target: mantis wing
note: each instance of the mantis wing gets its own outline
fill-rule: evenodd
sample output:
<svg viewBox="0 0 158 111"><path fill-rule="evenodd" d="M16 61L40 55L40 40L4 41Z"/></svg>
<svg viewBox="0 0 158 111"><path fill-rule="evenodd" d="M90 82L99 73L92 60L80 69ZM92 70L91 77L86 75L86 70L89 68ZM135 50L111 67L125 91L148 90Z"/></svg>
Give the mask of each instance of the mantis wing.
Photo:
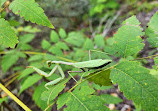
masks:
<svg viewBox="0 0 158 111"><path fill-rule="evenodd" d="M93 68L101 66L107 63L113 61L109 59L103 59L105 60L101 59L97 59L95 60L86 61L74 63L73 66L79 68Z"/></svg>

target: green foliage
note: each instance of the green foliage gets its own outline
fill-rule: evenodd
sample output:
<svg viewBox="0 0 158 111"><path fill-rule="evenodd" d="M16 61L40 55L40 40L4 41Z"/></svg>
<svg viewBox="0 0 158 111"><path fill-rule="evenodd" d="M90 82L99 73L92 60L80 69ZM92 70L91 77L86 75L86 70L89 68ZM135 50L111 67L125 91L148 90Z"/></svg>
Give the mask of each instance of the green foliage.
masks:
<svg viewBox="0 0 158 111"><path fill-rule="evenodd" d="M26 34L24 35L19 37L19 41L21 42L17 45L17 49L18 48L21 50L31 50L32 48L32 46L27 43L31 42L34 38L34 34Z"/></svg>
<svg viewBox="0 0 158 111"><path fill-rule="evenodd" d="M51 32L50 38L51 42L57 43L59 41L59 37L57 33L53 30Z"/></svg>
<svg viewBox="0 0 158 111"><path fill-rule="evenodd" d="M151 76L152 74L158 81L158 71L153 69L151 69L150 72Z"/></svg>
<svg viewBox="0 0 158 111"><path fill-rule="evenodd" d="M110 75L110 70L106 70L104 71L105 70L97 72L91 74L86 77L86 78L90 78L88 79L91 83L93 80L94 83L99 85L102 86L108 86L112 85L112 83L109 77Z"/></svg>
<svg viewBox="0 0 158 111"><path fill-rule="evenodd" d="M158 105L158 95L157 93L158 89L157 84L158 86L158 81L152 76L149 74L149 70L144 67L141 66L140 63L132 61L124 61L126 62L122 62L116 66L114 68L111 73L110 78L112 79L113 83L118 83L120 90L124 92L124 94L128 99L132 99L137 105L141 105L144 110L148 111L155 110L155 111L158 110L157 103ZM148 107L149 106L151 107Z"/></svg>
<svg viewBox="0 0 158 111"><path fill-rule="evenodd" d="M2 59L1 65L3 73L7 73L5 72L10 68L16 63L17 63L17 61L21 58L26 58L26 54L23 52L21 51L30 50L32 49L31 45L27 44L32 41L34 37L34 34L26 34L24 35L19 37L19 40L21 42L17 45L16 49L9 51L8 52L8 53L3 56Z"/></svg>
<svg viewBox="0 0 158 111"><path fill-rule="evenodd" d="M58 97L57 104L57 110L59 110L61 108L67 103L69 98L70 98L70 93L66 92L67 93L64 93ZM64 101L63 102L63 100L64 100Z"/></svg>
<svg viewBox="0 0 158 111"><path fill-rule="evenodd" d="M28 76L26 79L26 81L25 79L21 85L21 88L19 92L20 95L24 90L25 90L37 82L42 78L42 76L35 74L36 75Z"/></svg>
<svg viewBox="0 0 158 111"><path fill-rule="evenodd" d="M65 38L67 35L64 29L62 28L59 29L59 34L61 38Z"/></svg>
<svg viewBox="0 0 158 111"><path fill-rule="evenodd" d="M119 5L116 0L90 0L90 11L89 12L90 16L94 16L96 14L100 14L107 11L107 12L113 10L113 9L117 9Z"/></svg>
<svg viewBox="0 0 158 111"><path fill-rule="evenodd" d="M56 98L61 91L65 88L65 84L68 82L70 78L68 78L58 84L53 86L49 89L46 91L44 91L41 95L41 99L45 101L48 101L48 103Z"/></svg>
<svg viewBox="0 0 158 111"><path fill-rule="evenodd" d="M155 66L154 64L153 68L158 71L158 57L156 57L154 58Z"/></svg>
<svg viewBox="0 0 158 111"><path fill-rule="evenodd" d="M37 87L36 88L33 95L33 99L38 106L43 110L46 109L47 105L47 101L42 100L41 98L41 94L45 91L45 87L43 86L47 83L43 82ZM50 107L49 110L46 111L50 111Z"/></svg>
<svg viewBox="0 0 158 111"><path fill-rule="evenodd" d="M6 102L8 98L6 97L2 97L4 98L0 98L0 106L1 104L1 103L5 101Z"/></svg>
<svg viewBox="0 0 158 111"><path fill-rule="evenodd" d="M94 89L99 90L105 90L113 88L112 86L101 86L94 83L92 85Z"/></svg>
<svg viewBox="0 0 158 111"><path fill-rule="evenodd" d="M92 40L88 38L87 38L83 46L83 49L88 50L92 50L94 48L94 44Z"/></svg>
<svg viewBox="0 0 158 111"><path fill-rule="evenodd" d="M105 102L98 96L94 95L90 95L94 93L94 90L88 86L90 85L86 84L88 83L86 82L82 84L81 87L77 87L73 92L70 92L71 95L70 95L67 103L66 104L68 107L64 110L67 111L76 111L80 110L85 111L92 111L90 110L97 111L109 111L109 109L105 106L104 105ZM91 103L95 103L95 105L91 105Z"/></svg>
<svg viewBox="0 0 158 111"><path fill-rule="evenodd" d="M105 46L104 40L103 36L99 35L96 35L94 39L95 44L99 47L97 48L101 48Z"/></svg>
<svg viewBox="0 0 158 111"><path fill-rule="evenodd" d="M8 0L0 0L0 8L4 3Z"/></svg>
<svg viewBox="0 0 158 111"><path fill-rule="evenodd" d="M9 47L14 48L15 46L18 42L18 40L16 39L18 39L14 31L10 26L9 23L2 18L0 18L0 33L1 31L0 36L0 45L2 45L6 47Z"/></svg>
<svg viewBox="0 0 158 111"><path fill-rule="evenodd" d="M27 56L23 53L15 51L17 50L13 50L11 51L7 54L3 56L1 64L2 69L3 73L6 73L7 70L17 62L20 57L24 58Z"/></svg>
<svg viewBox="0 0 158 111"><path fill-rule="evenodd" d="M70 32L68 35L67 39L65 39L66 42L71 44L72 45L79 47L81 47L85 40L84 38L84 34L80 32Z"/></svg>
<svg viewBox="0 0 158 111"><path fill-rule="evenodd" d="M123 100L118 97L117 97L110 95L106 94L102 94L101 96L100 94L101 99L104 100L106 104L117 104L121 102L123 102Z"/></svg>
<svg viewBox="0 0 158 111"><path fill-rule="evenodd" d="M42 40L41 47L42 45L42 48L46 50L46 49L50 48L51 44L46 40Z"/></svg>
<svg viewBox="0 0 158 111"><path fill-rule="evenodd" d="M20 15L20 16L25 18L26 21L30 21L29 20L33 23L36 23L40 25L47 26L53 29L54 27L50 22L47 17L43 12L44 12L42 8L40 8L38 4L33 0L15 0L12 2L11 3L9 7L14 13Z"/></svg>
<svg viewBox="0 0 158 111"><path fill-rule="evenodd" d="M154 47L158 47L158 20L157 22L158 16L158 12L156 13L155 13L148 24L148 28L146 30L146 34L148 37L148 39L147 39L153 48Z"/></svg>
<svg viewBox="0 0 158 111"><path fill-rule="evenodd" d="M121 28L119 28L117 34L114 35L114 41L113 48L111 50L113 54L118 54L120 56L125 58L125 57L137 54L142 48L143 50L144 44L141 42L143 41L140 36L141 36L145 33L142 32L142 28L139 26L140 24L138 20L137 20L135 16L133 16L129 18L124 21Z"/></svg>

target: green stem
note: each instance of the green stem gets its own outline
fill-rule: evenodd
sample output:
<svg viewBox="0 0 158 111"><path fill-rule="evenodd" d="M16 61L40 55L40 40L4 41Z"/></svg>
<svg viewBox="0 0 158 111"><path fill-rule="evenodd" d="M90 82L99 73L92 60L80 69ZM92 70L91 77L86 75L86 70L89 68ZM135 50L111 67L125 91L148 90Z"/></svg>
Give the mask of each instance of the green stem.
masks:
<svg viewBox="0 0 158 111"><path fill-rule="evenodd" d="M154 55L141 58L133 59L136 60L149 59L155 57L157 57L158 55L158 54Z"/></svg>
<svg viewBox="0 0 158 111"><path fill-rule="evenodd" d="M7 4L4 8L0 9L0 13L1 13L8 7L10 3L8 2L10 1L5 1L9 3L9 4Z"/></svg>
<svg viewBox="0 0 158 111"><path fill-rule="evenodd" d="M69 93L79 85L92 77L98 75L100 73L98 72L94 74L91 75L93 76L90 76L82 81L78 82L79 83L74 86L68 91ZM109 69L113 69L116 65L120 64L118 63L108 68L101 70L104 71Z"/></svg>

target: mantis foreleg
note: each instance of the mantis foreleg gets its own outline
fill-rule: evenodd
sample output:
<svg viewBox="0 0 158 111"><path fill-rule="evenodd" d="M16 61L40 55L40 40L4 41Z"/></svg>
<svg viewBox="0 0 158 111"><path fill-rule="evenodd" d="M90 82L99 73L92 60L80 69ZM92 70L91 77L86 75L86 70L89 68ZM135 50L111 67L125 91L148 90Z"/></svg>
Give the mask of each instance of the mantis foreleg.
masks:
<svg viewBox="0 0 158 111"><path fill-rule="evenodd" d="M46 72L45 72L33 66L28 66L29 68L33 68L36 72L45 77L49 77L50 76L58 69L61 76L61 77L58 78L45 84L45 86L48 90L48 87L47 86L56 84L57 83L61 80L65 78L64 72L63 72L62 68L58 65L56 65L51 71L48 75Z"/></svg>
<svg viewBox="0 0 158 111"><path fill-rule="evenodd" d="M45 72L33 66L28 66L28 68L32 68L39 74L45 77L49 77L50 76L54 73L58 66L57 64L51 71L48 75L46 72Z"/></svg>
<svg viewBox="0 0 158 111"><path fill-rule="evenodd" d="M58 78L45 84L45 86L48 90L49 88L47 86L56 84L57 83L66 77L65 76L65 75L62 69L59 65L54 66L56 67L57 66L56 70L58 67L58 70L61 75L62 76ZM52 72L55 73L52 71L56 71L54 69L54 67L50 73Z"/></svg>

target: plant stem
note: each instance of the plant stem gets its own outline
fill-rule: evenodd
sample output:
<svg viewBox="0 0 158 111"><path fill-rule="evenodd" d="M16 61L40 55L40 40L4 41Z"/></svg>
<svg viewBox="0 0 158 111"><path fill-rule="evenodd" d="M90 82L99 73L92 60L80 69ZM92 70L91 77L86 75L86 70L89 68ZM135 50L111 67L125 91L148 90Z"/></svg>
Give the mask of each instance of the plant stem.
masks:
<svg viewBox="0 0 158 111"><path fill-rule="evenodd" d="M28 111L32 111L22 102L14 95L6 88L0 83L0 88L7 94L18 104L25 110Z"/></svg>
<svg viewBox="0 0 158 111"><path fill-rule="evenodd" d="M99 74L99 70L97 73L93 74L91 75L93 76L90 76L82 81L78 82L79 83L74 86L68 91L69 93L79 85L84 82L90 78ZM119 64L119 63L116 64L108 68L101 70L103 71L114 68L115 66Z"/></svg>
<svg viewBox="0 0 158 111"><path fill-rule="evenodd" d="M157 57L158 55L158 54L154 55L141 58L133 59L136 60L149 59L155 57Z"/></svg>

